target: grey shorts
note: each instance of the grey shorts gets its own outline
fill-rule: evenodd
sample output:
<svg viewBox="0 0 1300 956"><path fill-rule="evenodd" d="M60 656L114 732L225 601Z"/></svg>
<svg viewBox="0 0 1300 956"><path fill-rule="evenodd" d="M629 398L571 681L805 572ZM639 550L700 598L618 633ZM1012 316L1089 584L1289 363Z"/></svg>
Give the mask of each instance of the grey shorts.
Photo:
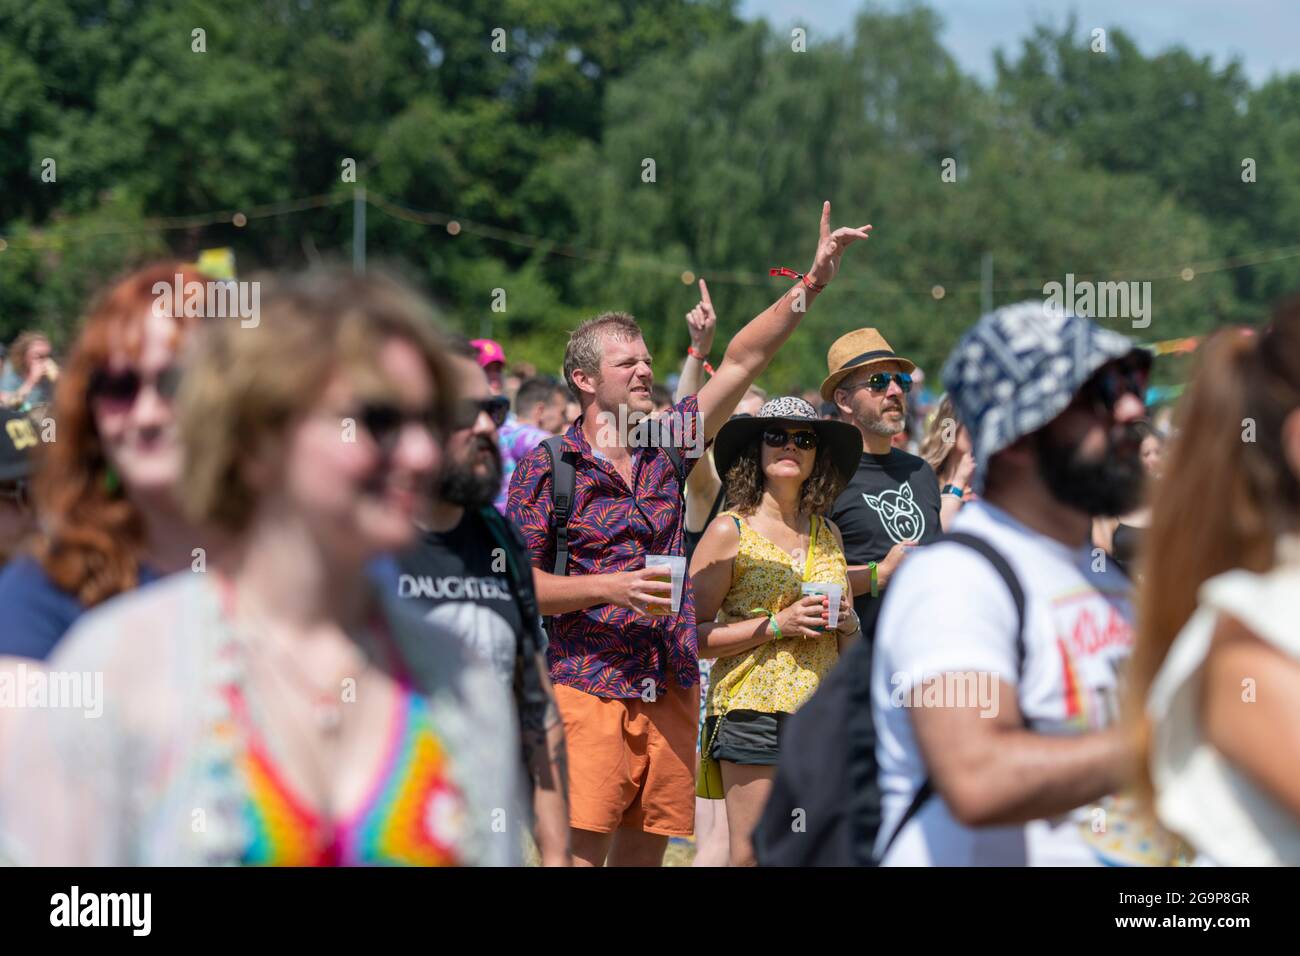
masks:
<svg viewBox="0 0 1300 956"><path fill-rule="evenodd" d="M743 765L771 766L777 763L779 751L779 738L783 723L790 715L784 712L768 713L742 709L728 711L724 718L710 717L706 720L705 741L713 740L711 756L717 759ZM714 739L714 731L719 719L723 722Z"/></svg>

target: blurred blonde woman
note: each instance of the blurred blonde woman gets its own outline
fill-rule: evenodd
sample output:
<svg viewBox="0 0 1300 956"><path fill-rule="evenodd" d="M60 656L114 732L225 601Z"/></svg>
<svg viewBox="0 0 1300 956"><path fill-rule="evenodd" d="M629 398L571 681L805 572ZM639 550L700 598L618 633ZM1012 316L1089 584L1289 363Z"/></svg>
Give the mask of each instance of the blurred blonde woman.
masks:
<svg viewBox="0 0 1300 956"><path fill-rule="evenodd" d="M486 662L468 660L459 642L430 631L414 612L370 582L368 563L411 542L417 502L441 456L437 437L455 413L452 380L429 314L408 291L379 279L321 273L264 285L259 326L214 321L182 376L179 416L184 461L178 496L192 521L220 529L232 543L221 555L85 615L49 660L51 670L103 674L102 716L86 720L81 710L37 711L16 734L0 804L0 852L23 864L458 865L515 862L519 847L508 827L494 833L492 808L516 812L518 747L510 701Z"/></svg>
<svg viewBox="0 0 1300 956"><path fill-rule="evenodd" d="M941 491L940 521L945 532L966 501L973 500L975 496L971 486L974 478L975 464L969 431L958 422L951 398L945 395L933 413L918 453L935 471Z"/></svg>
<svg viewBox="0 0 1300 956"><path fill-rule="evenodd" d="M1258 336L1234 329L1217 334L1200 349L1198 366L1178 408L1179 429L1172 441L1144 543L1147 556L1138 590L1138 639L1132 663L1140 739L1160 821L1194 846L1204 861L1224 865L1300 865L1300 317L1299 298L1280 308L1271 327Z"/></svg>

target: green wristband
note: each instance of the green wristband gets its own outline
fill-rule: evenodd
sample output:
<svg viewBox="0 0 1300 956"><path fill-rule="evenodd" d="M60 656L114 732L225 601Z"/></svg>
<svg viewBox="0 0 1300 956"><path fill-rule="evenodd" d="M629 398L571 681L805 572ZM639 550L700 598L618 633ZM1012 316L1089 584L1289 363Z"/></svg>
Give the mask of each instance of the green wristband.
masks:
<svg viewBox="0 0 1300 956"><path fill-rule="evenodd" d="M768 619L768 625L770 629L774 634L774 639L780 639L783 637L781 629L776 620L775 614L769 610L762 608L752 608L750 613L756 615L765 615Z"/></svg>
<svg viewBox="0 0 1300 956"><path fill-rule="evenodd" d="M867 567L870 569L870 593L872 598L878 598L879 595L878 590L877 563L873 561L868 563Z"/></svg>

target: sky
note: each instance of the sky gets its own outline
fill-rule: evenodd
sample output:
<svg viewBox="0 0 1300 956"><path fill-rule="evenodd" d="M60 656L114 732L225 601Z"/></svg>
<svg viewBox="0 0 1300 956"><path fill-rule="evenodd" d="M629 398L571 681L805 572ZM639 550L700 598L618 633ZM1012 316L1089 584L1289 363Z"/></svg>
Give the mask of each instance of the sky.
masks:
<svg viewBox="0 0 1300 956"><path fill-rule="evenodd" d="M1199 56L1210 55L1219 68L1238 55L1252 84L1258 85L1274 74L1300 71L1300 3L1295 0L927 0L926 4L944 19L943 43L966 72L988 82L993 76L993 51L999 48L1014 55L1036 21L1062 26L1072 9L1077 12L1080 37L1086 38L1094 27L1122 27L1148 55L1178 44ZM814 43L818 32L845 33L865 0L740 0L740 15L749 18L764 17L775 26L806 24ZM895 0L883 5L894 10L900 4Z"/></svg>

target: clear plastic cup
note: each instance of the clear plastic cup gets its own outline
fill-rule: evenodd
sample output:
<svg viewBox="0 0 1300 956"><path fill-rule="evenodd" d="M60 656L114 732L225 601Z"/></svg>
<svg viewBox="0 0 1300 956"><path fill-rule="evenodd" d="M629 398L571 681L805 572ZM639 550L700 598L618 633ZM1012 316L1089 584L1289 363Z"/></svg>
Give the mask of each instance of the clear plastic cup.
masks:
<svg viewBox="0 0 1300 956"><path fill-rule="evenodd" d="M815 595L825 596L829 598L828 621L825 630L834 630L838 624L839 610L843 592L842 584L826 582L809 582L802 585L801 592L804 596Z"/></svg>
<svg viewBox="0 0 1300 956"><path fill-rule="evenodd" d="M685 557L678 555L660 555L647 555L645 562L646 567L664 566L668 568L668 576L672 584L671 607L671 614L679 613L687 566Z"/></svg>

